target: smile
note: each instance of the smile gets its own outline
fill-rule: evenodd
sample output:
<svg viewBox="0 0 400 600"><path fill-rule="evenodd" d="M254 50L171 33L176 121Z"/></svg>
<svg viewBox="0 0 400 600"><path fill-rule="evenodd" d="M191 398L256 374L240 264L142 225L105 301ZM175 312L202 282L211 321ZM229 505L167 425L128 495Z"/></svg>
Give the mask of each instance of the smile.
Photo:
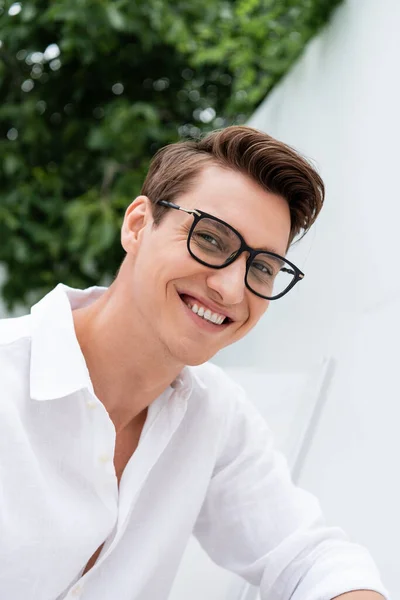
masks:
<svg viewBox="0 0 400 600"><path fill-rule="evenodd" d="M195 303L192 306L188 301L184 303L196 314L200 317L215 324L220 325L223 323L226 317L217 313L212 313L210 309L207 309L202 306Z"/></svg>
<svg viewBox="0 0 400 600"><path fill-rule="evenodd" d="M208 329L216 330L217 329L224 329L233 321L224 315L212 311L208 308L200 304L199 301L184 294L180 296L182 301L189 311L193 318L199 325L203 324Z"/></svg>

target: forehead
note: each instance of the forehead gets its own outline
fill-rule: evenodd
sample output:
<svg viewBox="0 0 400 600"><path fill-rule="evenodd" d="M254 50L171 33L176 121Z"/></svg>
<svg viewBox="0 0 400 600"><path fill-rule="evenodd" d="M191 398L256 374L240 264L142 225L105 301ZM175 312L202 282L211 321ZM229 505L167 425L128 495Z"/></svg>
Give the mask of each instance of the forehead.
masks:
<svg viewBox="0 0 400 600"><path fill-rule="evenodd" d="M239 172L217 166L209 166L201 172L189 190L179 197L179 203L186 208L195 208L209 213L227 222L241 233L249 245L255 248L267 248L279 254L285 254L290 232L290 213L287 201L283 198L265 190L258 184L247 176Z"/></svg>

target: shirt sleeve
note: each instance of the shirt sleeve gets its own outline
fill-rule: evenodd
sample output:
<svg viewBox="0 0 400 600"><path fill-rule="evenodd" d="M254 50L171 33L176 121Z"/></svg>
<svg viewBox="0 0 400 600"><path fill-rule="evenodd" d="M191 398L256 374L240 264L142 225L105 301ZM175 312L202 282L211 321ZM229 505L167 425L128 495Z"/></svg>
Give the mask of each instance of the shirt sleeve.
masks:
<svg viewBox="0 0 400 600"><path fill-rule="evenodd" d="M203 548L215 563L237 574L260 589L260 600L330 600L336 596L350 591L364 589L378 592L390 600L388 593L382 584L378 570L367 549L350 541L342 528L326 526L319 502L315 496L293 484L285 456L275 449L273 434L259 412L245 396L244 390L235 385L227 413L226 429L221 441L219 455L202 508L198 516L193 533Z"/></svg>

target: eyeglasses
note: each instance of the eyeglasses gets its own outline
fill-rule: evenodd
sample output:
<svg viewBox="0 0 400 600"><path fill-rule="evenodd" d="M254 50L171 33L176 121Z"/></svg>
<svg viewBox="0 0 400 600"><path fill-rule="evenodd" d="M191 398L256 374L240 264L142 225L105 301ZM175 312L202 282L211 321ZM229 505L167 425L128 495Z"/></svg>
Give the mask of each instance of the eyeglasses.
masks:
<svg viewBox="0 0 400 600"><path fill-rule="evenodd" d="M248 252L249 256L246 263L245 285L254 294L264 299L273 300L280 298L292 289L297 282L304 278L304 274L291 262L277 254L249 247L240 233L221 219L197 209L187 209L165 200L159 200L157 204L191 214L194 218L187 240L187 248L190 254L195 260L204 265L216 269L221 269L231 264L244 252Z"/></svg>

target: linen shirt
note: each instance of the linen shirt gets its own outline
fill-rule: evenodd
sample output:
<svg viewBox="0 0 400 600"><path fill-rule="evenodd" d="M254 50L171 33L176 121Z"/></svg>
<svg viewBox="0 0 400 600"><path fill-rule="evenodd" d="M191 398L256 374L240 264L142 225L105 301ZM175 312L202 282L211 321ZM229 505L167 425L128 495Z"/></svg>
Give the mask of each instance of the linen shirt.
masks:
<svg viewBox="0 0 400 600"><path fill-rule="evenodd" d="M188 540L193 532L213 561L259 587L262 600L329 600L339 594L358 589L372 589L389 598L368 550L350 541L342 529L326 525L317 498L293 484L285 457L275 449L272 431L240 387L211 362L197 367L185 367L176 380L150 405L138 445L124 471L118 487L114 466L115 429L106 409L95 395L86 364L75 334L72 309L92 303L106 288L75 290L60 284L31 309L29 316L0 320L0 598L10 600L110 600L166 600ZM82 576L86 563L104 541L101 553L93 568Z"/></svg>

